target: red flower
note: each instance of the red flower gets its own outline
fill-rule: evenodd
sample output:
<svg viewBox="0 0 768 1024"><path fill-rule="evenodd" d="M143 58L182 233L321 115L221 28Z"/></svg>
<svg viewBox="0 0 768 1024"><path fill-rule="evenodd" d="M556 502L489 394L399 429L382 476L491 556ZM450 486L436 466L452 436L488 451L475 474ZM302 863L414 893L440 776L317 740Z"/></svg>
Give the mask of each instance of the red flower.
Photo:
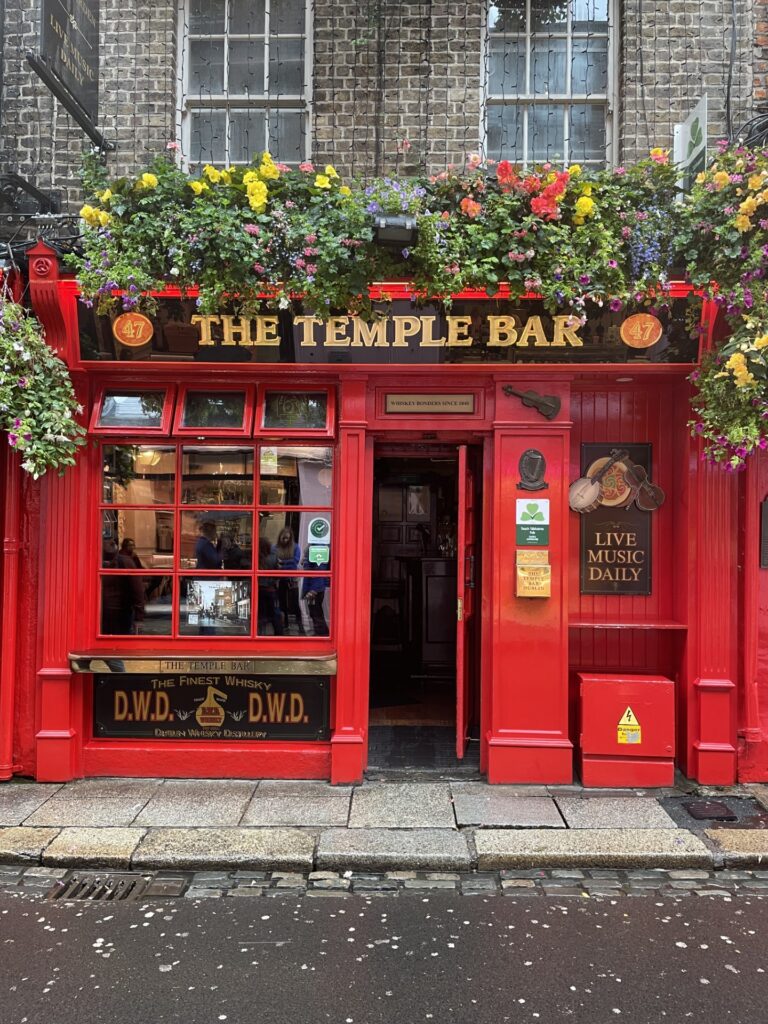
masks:
<svg viewBox="0 0 768 1024"><path fill-rule="evenodd" d="M498 165L496 173L498 182L502 185L512 184L517 179L517 175L513 166L508 160L503 160Z"/></svg>

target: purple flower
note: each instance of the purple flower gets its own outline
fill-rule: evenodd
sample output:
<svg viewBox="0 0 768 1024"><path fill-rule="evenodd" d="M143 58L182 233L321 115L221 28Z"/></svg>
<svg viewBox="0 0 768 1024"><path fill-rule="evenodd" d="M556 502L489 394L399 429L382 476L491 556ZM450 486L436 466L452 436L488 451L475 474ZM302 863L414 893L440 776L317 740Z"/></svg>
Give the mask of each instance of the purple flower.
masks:
<svg viewBox="0 0 768 1024"><path fill-rule="evenodd" d="M410 251L407 247L402 249L401 253L404 259L408 259L410 255Z"/></svg>
<svg viewBox="0 0 768 1024"><path fill-rule="evenodd" d="M367 205L367 212L371 214L376 214L380 212L380 206L378 202L373 201Z"/></svg>
<svg viewBox="0 0 768 1024"><path fill-rule="evenodd" d="M591 276L587 274L581 274L578 279L579 283L583 286L588 286L591 282Z"/></svg>
<svg viewBox="0 0 768 1024"><path fill-rule="evenodd" d="M617 298L612 298L609 303L609 309L613 312L618 312L623 308L623 303L621 299Z"/></svg>
<svg viewBox="0 0 768 1024"><path fill-rule="evenodd" d="M616 260L612 259L611 258L608 262L608 267L612 269L618 268L618 264Z"/></svg>
<svg viewBox="0 0 768 1024"><path fill-rule="evenodd" d="M18 435L12 432L9 432L8 437L8 442L11 447L16 447L18 440Z"/></svg>
<svg viewBox="0 0 768 1024"><path fill-rule="evenodd" d="M28 385L28 379L23 376L18 379L17 383L20 388L26 388Z"/></svg>
<svg viewBox="0 0 768 1024"><path fill-rule="evenodd" d="M22 422L20 418L15 418L13 422L13 426L14 428L18 428L20 427Z"/></svg>

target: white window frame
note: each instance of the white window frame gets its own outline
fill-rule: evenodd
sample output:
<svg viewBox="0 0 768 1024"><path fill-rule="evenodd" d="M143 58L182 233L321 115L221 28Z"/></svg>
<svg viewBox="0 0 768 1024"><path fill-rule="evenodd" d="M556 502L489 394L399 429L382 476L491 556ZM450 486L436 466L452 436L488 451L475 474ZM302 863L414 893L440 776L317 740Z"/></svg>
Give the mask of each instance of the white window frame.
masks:
<svg viewBox="0 0 768 1024"><path fill-rule="evenodd" d="M311 150L312 114L312 84L313 32L311 0L304 0L304 33L283 33L278 39L304 39L304 77L302 94L269 95L269 81L270 14L271 0L265 0L264 53L264 95L224 93L202 97L188 93L187 84L189 69L189 42L216 37L224 40L224 63L223 80L226 86L228 79L229 49L228 40L247 41L251 36L228 32L230 0L224 0L224 32L209 35L188 33L184 26L188 24L189 0L178 0L178 15L177 133L181 154L181 161L184 165L196 167L198 163L191 160L191 115L202 110L233 112L264 110L267 114L279 109L300 112L305 122L304 149L295 163L310 159ZM241 166L251 161L235 161L230 159L229 117L227 115L225 135L226 166ZM265 116L264 141L260 149L254 147L254 153L270 149L269 128L269 117Z"/></svg>
<svg viewBox="0 0 768 1024"><path fill-rule="evenodd" d="M614 166L618 149L619 45L619 0L608 0L608 45L607 88L605 93L593 94L573 93L571 75L567 77L567 94L547 93L537 95L531 92L501 95L490 93L490 45L492 34L487 27L488 10L493 5L492 0L487 0L481 50L481 79L483 86L480 132L482 153L495 159L498 154L488 152L488 109L499 106L521 106L523 110L523 149L524 159L520 165L525 169L540 162L529 158L528 132L529 110L532 105L562 105L568 112L572 106L591 105L604 106L606 111L605 128L606 149L604 161L577 160L587 167ZM531 0L525 0L525 32L509 32L494 38L525 39L526 84L532 84L532 55ZM569 1L566 29L538 35L566 38L566 68L572 67L572 45L574 39L585 38L595 33L572 31L572 5ZM564 145L563 162L565 166L575 161L569 159L569 119L566 112L564 123Z"/></svg>

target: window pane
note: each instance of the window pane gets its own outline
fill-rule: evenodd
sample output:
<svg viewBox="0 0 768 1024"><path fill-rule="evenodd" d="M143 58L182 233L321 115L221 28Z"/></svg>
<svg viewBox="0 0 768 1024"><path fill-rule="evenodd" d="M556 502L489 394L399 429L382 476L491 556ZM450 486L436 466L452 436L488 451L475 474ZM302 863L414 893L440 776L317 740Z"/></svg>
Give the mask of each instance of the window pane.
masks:
<svg viewBox="0 0 768 1024"><path fill-rule="evenodd" d="M607 30L608 20L608 0L573 0L573 31Z"/></svg>
<svg viewBox="0 0 768 1024"><path fill-rule="evenodd" d="M590 39L577 39L573 41L572 85L572 93L581 94L607 93L608 41L604 36Z"/></svg>
<svg viewBox="0 0 768 1024"><path fill-rule="evenodd" d="M270 40L269 81L269 91L271 95L299 95L303 93L304 77L304 43L302 39L293 38L287 39L272 38Z"/></svg>
<svg viewBox="0 0 768 1024"><path fill-rule="evenodd" d="M566 31L568 7L571 0L531 0L531 31L550 30Z"/></svg>
<svg viewBox="0 0 768 1024"><path fill-rule="evenodd" d="M253 94L264 95L264 45L262 40L252 41L234 41L229 43L229 68L228 89L231 94Z"/></svg>
<svg viewBox="0 0 768 1024"><path fill-rule="evenodd" d="M488 11L488 27L490 32L525 32L525 0L498 0L498 2L491 4Z"/></svg>
<svg viewBox="0 0 768 1024"><path fill-rule="evenodd" d="M188 91L191 95L199 95L206 96L212 94L221 95L224 91L224 44L222 40L216 39L190 41L189 48Z"/></svg>
<svg viewBox="0 0 768 1024"><path fill-rule="evenodd" d="M253 110L233 110L230 114L230 162L249 163L254 155L264 150L265 146L265 111Z"/></svg>
<svg viewBox="0 0 768 1024"><path fill-rule="evenodd" d="M305 5L304 0L272 0L270 7L270 34L302 34L305 29Z"/></svg>
<svg viewBox="0 0 768 1024"><path fill-rule="evenodd" d="M189 21L189 33L202 35L213 34L219 34L224 32L224 13L225 7L224 0L190 0Z"/></svg>
<svg viewBox="0 0 768 1024"><path fill-rule="evenodd" d="M245 392L188 392L185 399L182 421L182 427L201 427L242 429L245 415Z"/></svg>
<svg viewBox="0 0 768 1024"><path fill-rule="evenodd" d="M572 163L581 160L593 160L604 161L606 157L605 107L601 105L576 105L571 108L570 147L569 159Z"/></svg>
<svg viewBox="0 0 768 1024"><path fill-rule="evenodd" d="M116 509L102 512L102 567L126 570L147 569L173 569L174 518L172 511L160 512L149 510Z"/></svg>
<svg viewBox="0 0 768 1024"><path fill-rule="evenodd" d="M275 561L274 568L283 571L303 568L315 571L329 568L331 560L331 514L327 512L259 512L259 561L274 555Z"/></svg>
<svg viewBox="0 0 768 1024"><path fill-rule="evenodd" d="M525 45L524 40L492 40L490 52L489 83L489 90L491 94L517 94L526 92L525 79Z"/></svg>
<svg viewBox="0 0 768 1024"><path fill-rule="evenodd" d="M234 34L263 35L265 30L265 5L264 0L230 0L229 7L229 32Z"/></svg>
<svg viewBox="0 0 768 1024"><path fill-rule="evenodd" d="M239 513L213 509L181 513L180 563L182 568L241 570L253 568L252 545L253 521L251 513Z"/></svg>
<svg viewBox="0 0 768 1024"><path fill-rule="evenodd" d="M524 158L523 147L523 109L517 105L509 104L507 105L493 105L488 108L487 120L488 156L494 160L508 159L514 162L522 162Z"/></svg>
<svg viewBox="0 0 768 1024"><path fill-rule="evenodd" d="M564 110L563 106L541 105L530 108L529 119L529 153L534 161L550 160L559 161L564 158Z"/></svg>
<svg viewBox="0 0 768 1024"><path fill-rule="evenodd" d="M190 162L193 166L206 163L223 163L226 159L226 115L224 111L214 111L192 111L190 118Z"/></svg>
<svg viewBox="0 0 768 1024"><path fill-rule="evenodd" d="M273 576L259 576L257 580L258 600L257 636L293 636L328 637L330 630L330 577Z"/></svg>
<svg viewBox="0 0 768 1024"><path fill-rule="evenodd" d="M251 616L251 580L246 578L207 578L181 577L180 586L179 631L182 635L214 636L237 635L249 635Z"/></svg>
<svg viewBox="0 0 768 1024"><path fill-rule="evenodd" d="M562 95L566 93L567 87L566 60L566 38L561 38L534 40L532 45L531 66L531 75L533 82L533 90L535 95L557 94Z"/></svg>
<svg viewBox="0 0 768 1024"><path fill-rule="evenodd" d="M325 429L327 418L327 396L325 392L313 393L267 392L265 401L264 428L305 429Z"/></svg>
<svg viewBox="0 0 768 1024"><path fill-rule="evenodd" d="M182 490L181 501L185 504L219 504L240 505L251 504L253 500L253 486L254 454L251 448L209 446L205 447L183 447L182 452Z"/></svg>
<svg viewBox="0 0 768 1024"><path fill-rule="evenodd" d="M103 446L103 477L102 496L104 503L136 505L171 504L174 499L175 462L175 449L171 447L131 446L108 446Z"/></svg>
<svg viewBox="0 0 768 1024"><path fill-rule="evenodd" d="M262 447L260 453L260 502L270 505L307 505L322 506L332 504L332 449L321 447Z"/></svg>
<svg viewBox="0 0 768 1024"><path fill-rule="evenodd" d="M104 397L98 421L98 426L109 427L160 427L166 395L166 391L145 392L141 394L129 394L107 391Z"/></svg>
<svg viewBox="0 0 768 1024"><path fill-rule="evenodd" d="M167 635L171 634L172 577L166 576L114 575L101 576L101 633L111 635Z"/></svg>
<svg viewBox="0 0 768 1024"><path fill-rule="evenodd" d="M269 149L280 161L290 164L295 164L304 160L305 150L305 122L303 113L296 111L281 111L270 113L269 128Z"/></svg>

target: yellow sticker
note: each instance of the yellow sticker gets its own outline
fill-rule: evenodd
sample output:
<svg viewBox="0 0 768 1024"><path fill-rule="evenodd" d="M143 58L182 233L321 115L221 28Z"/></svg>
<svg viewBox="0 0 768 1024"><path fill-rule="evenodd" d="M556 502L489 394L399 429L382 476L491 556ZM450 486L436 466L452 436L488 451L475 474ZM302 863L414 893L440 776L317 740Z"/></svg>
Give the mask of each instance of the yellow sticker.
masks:
<svg viewBox="0 0 768 1024"><path fill-rule="evenodd" d="M628 706L621 718L617 727L617 742L620 744L631 744L638 745L642 743L641 727L630 706Z"/></svg>

